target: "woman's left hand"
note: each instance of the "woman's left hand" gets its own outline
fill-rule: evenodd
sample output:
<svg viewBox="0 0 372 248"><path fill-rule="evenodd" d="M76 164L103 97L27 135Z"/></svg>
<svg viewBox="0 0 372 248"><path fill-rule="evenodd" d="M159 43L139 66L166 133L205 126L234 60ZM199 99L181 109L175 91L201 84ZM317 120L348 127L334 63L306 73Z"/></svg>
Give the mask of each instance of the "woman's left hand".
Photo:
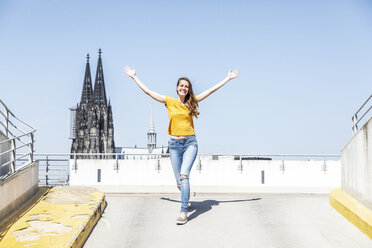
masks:
<svg viewBox="0 0 372 248"><path fill-rule="evenodd" d="M132 78L133 78L137 75L136 74L135 68L131 69L130 67L126 65L124 69L126 73L126 74Z"/></svg>
<svg viewBox="0 0 372 248"><path fill-rule="evenodd" d="M237 70L233 70L235 71L230 70L228 73L227 78L230 80L235 78L239 76L239 71Z"/></svg>

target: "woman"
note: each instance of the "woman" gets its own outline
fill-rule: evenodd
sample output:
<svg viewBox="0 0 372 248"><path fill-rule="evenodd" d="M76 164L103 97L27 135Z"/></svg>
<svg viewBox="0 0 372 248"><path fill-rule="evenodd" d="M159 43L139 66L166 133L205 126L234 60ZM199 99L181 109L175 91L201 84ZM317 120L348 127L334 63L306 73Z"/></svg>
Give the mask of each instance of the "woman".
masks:
<svg viewBox="0 0 372 248"><path fill-rule="evenodd" d="M239 76L239 71L235 70L234 72L230 70L226 78L216 85L200 94L195 96L193 91L191 82L188 78L183 77L178 80L176 89L178 97L174 98L167 96L161 95L147 88L139 79L136 75L136 71L125 65L125 71L147 95L160 102L165 104L168 110L168 115L170 120L168 130L168 134L170 134L169 147L170 158L174 173L177 182L177 186L181 191L181 208L180 215L177 219L176 224L185 224L187 221L187 215L190 191L189 178L189 174L195 160L198 150L198 146L194 130L193 117L197 118L199 114L198 107L198 103L206 98L224 85L229 81Z"/></svg>

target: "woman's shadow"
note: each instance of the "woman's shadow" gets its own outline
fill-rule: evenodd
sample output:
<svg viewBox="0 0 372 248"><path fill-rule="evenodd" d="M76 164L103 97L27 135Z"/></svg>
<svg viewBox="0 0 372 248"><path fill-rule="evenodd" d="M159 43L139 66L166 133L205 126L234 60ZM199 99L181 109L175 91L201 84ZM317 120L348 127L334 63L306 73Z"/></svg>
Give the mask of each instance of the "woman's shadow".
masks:
<svg viewBox="0 0 372 248"><path fill-rule="evenodd" d="M217 206L221 204L221 203L225 203L244 202L261 200L261 198L251 198L253 199L237 200L228 200L224 201L210 200L205 200L201 202L192 201L188 211L193 213L188 217L188 221L192 220L200 215L205 213L212 209L213 206ZM161 200L165 200L173 202L181 203L181 201L162 197Z"/></svg>

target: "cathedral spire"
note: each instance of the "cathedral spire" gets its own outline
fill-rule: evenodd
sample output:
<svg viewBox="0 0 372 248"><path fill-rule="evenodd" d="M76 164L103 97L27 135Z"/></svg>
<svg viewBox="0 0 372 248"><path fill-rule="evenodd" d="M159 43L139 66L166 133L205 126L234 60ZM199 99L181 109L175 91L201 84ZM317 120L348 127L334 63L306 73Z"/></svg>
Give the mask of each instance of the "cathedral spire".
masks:
<svg viewBox="0 0 372 248"><path fill-rule="evenodd" d="M94 91L94 103L100 106L107 106L107 100L106 96L104 80L102 62L101 54L102 52L100 48L99 51L99 55L97 67L95 82Z"/></svg>
<svg viewBox="0 0 372 248"><path fill-rule="evenodd" d="M103 52L99 48L99 56L95 81L95 86L93 91L89 61L89 55L87 55L87 62L82 95L80 105L70 111L76 111L72 113L72 136L73 141L71 149L71 153L111 153L115 152L114 131L112 108L111 104L107 102L103 74L101 53ZM113 158L110 155L106 156L97 155L81 156L79 154L78 158Z"/></svg>
<svg viewBox="0 0 372 248"><path fill-rule="evenodd" d="M83 88L82 92L80 105L82 108L86 108L89 103L90 102L93 95L92 84L90 68L89 59L89 54L87 54L87 58L85 74L84 79Z"/></svg>
<svg viewBox="0 0 372 248"><path fill-rule="evenodd" d="M150 124L150 128L149 132L154 132L155 131L154 126L154 121L153 112L151 108Z"/></svg>

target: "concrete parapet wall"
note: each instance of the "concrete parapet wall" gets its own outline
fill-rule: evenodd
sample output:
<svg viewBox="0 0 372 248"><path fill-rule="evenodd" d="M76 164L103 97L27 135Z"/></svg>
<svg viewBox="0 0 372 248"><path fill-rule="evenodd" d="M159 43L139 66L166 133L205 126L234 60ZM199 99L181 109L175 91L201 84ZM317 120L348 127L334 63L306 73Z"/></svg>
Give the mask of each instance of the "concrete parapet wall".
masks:
<svg viewBox="0 0 372 248"><path fill-rule="evenodd" d="M16 172L4 179L0 181L0 220L12 211L17 208L25 201L34 195L34 194L38 189L38 183L39 163L35 162Z"/></svg>
<svg viewBox="0 0 372 248"><path fill-rule="evenodd" d="M200 160L196 159L190 175L190 182L193 188L200 192L279 192L281 188L283 192L300 193L329 193L331 189L341 186L341 166L340 161L327 160L324 168L324 161L284 161L284 168L281 160L244 160L241 165L239 160ZM150 160L118 160L118 170L116 170L116 160L77 160L75 170L75 161L70 159L70 185L89 185L94 186L105 192L177 192L176 183L169 158L163 158L159 160L154 159Z"/></svg>
<svg viewBox="0 0 372 248"><path fill-rule="evenodd" d="M342 175L342 189L354 198L372 209L372 118L370 118L366 124L355 134L347 145L343 149L341 153Z"/></svg>
<svg viewBox="0 0 372 248"><path fill-rule="evenodd" d="M0 155L0 176L2 176L8 174L11 170L11 165L9 164L5 166L1 166L4 164L10 161L11 155L10 157L10 153L8 153L6 154ZM0 144L0 153L2 153L11 149L11 141ZM5 134L0 131L0 142L7 140L8 138Z"/></svg>

